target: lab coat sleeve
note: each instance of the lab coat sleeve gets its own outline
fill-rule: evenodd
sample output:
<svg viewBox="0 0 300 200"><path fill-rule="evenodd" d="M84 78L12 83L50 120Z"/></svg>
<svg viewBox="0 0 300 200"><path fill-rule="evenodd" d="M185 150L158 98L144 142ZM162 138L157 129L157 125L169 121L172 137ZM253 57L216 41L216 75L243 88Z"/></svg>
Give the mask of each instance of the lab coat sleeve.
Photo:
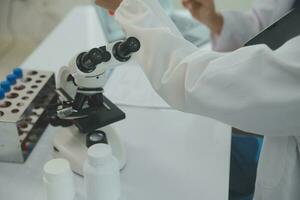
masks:
<svg viewBox="0 0 300 200"><path fill-rule="evenodd" d="M224 18L224 22L222 30L220 35L212 35L212 44L214 51L232 51L243 46L246 42L252 38L261 31L270 25L276 20L282 16L290 9L294 2L294 0L256 0L253 6L250 10L246 12L238 11L229 11L221 12Z"/></svg>
<svg viewBox="0 0 300 200"><path fill-rule="evenodd" d="M266 135L299 135L300 131L300 65L300 37L291 40L277 51L272 51L264 45L241 48L231 53L222 53L201 51L192 44L183 39L178 33L168 26L169 21L161 20L157 13L159 10L140 0L124 0L117 12L116 17L130 36L136 36L141 42L141 49L137 55L137 59L155 90L173 107L182 111L202 115L216 119L241 129Z"/></svg>

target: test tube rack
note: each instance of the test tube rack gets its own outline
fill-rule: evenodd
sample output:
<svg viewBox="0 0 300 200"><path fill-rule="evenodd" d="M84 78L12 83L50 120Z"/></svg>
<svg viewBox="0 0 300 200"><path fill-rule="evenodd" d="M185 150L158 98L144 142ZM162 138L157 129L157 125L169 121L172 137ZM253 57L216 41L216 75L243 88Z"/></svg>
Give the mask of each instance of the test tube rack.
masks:
<svg viewBox="0 0 300 200"><path fill-rule="evenodd" d="M55 75L51 72L32 70L22 70L18 68L13 71L13 73L7 76L7 80L1 82L0 87L0 161L5 162L24 163L34 148L44 132L49 123L49 120L47 110L48 105L56 102L57 96L55 90Z"/></svg>

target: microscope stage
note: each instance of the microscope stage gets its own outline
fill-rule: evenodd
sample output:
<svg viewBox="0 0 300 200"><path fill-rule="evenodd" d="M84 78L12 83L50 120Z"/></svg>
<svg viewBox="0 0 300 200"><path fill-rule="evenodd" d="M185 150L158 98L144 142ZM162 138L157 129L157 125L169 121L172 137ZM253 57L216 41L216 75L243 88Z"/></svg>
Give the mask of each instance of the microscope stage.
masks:
<svg viewBox="0 0 300 200"><path fill-rule="evenodd" d="M80 133L89 133L118 121L125 119L125 113L121 110L107 98L103 95L103 102L101 106L88 106L88 104L86 104L83 108L83 109L78 112L75 112L68 116L68 117L72 118L73 116L73 119L67 120L65 121L70 121L72 125L73 124L79 129ZM60 88L56 90L58 95L61 100L69 102L73 102L74 99L67 93L66 93L64 89ZM66 106L71 106L72 104L72 103L68 105ZM58 122L58 126L60 126L59 124ZM57 126L57 123L56 125L53 126Z"/></svg>
<svg viewBox="0 0 300 200"><path fill-rule="evenodd" d="M81 133L88 133L118 121L125 119L125 113L121 110L118 107L105 97L103 95L104 101L103 106L98 108L92 107L87 108L81 111L81 114L85 114L89 116L87 117L74 120L74 124L77 126Z"/></svg>

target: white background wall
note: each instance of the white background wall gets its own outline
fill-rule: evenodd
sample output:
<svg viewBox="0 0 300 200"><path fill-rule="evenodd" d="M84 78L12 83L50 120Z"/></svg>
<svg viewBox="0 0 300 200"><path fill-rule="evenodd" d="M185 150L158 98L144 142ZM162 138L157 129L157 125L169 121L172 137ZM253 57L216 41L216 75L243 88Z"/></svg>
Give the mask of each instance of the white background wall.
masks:
<svg viewBox="0 0 300 200"><path fill-rule="evenodd" d="M74 6L91 3L94 0L0 0L0 74L0 78L9 71L11 67L18 66L38 45L59 22ZM221 9L244 9L248 8L253 0L216 0L217 7ZM173 0L177 7L181 5L180 0Z"/></svg>
<svg viewBox="0 0 300 200"><path fill-rule="evenodd" d="M12 67L18 66L38 45L58 23L63 17L68 12L76 5L89 3L91 0L0 0L0 73L0 78L4 76L10 69Z"/></svg>

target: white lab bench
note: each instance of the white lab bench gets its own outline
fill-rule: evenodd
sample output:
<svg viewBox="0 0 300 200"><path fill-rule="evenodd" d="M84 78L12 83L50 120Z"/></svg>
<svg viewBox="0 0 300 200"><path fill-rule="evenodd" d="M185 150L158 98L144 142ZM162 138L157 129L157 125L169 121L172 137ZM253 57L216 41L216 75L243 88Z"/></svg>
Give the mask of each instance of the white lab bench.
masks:
<svg viewBox="0 0 300 200"><path fill-rule="evenodd" d="M135 200L226 200L228 197L231 127L210 119L180 112L170 109L147 108L127 106L120 106L127 116L125 120L114 124L120 135L126 149L128 158L126 168L122 171L121 176L123 195L122 199ZM93 7L89 6L82 6L73 10L22 65L23 68L57 71L63 65L67 65L68 61L78 52L97 46L104 45L105 41L97 15ZM49 126L38 144L25 164L0 163L0 200L42 200L46 199L42 178L42 168L45 163L52 158L52 139L57 129ZM83 178L75 175L76 187L80 197L83 193Z"/></svg>

